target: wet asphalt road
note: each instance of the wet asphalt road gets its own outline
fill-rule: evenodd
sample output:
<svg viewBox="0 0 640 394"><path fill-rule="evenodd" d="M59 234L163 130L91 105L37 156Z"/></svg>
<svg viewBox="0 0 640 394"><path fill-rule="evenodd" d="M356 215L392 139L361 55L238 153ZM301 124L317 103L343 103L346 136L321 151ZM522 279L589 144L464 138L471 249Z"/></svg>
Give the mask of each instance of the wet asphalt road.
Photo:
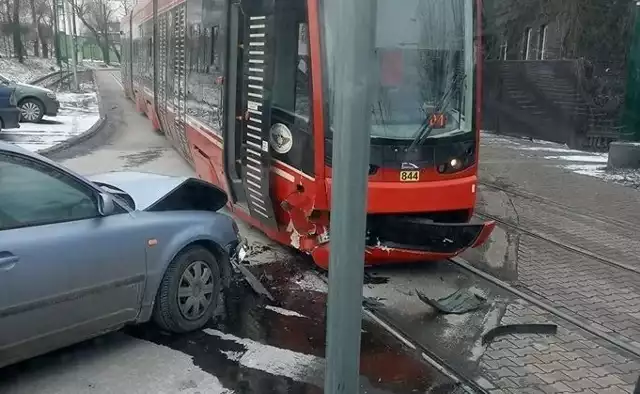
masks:
<svg viewBox="0 0 640 394"><path fill-rule="evenodd" d="M183 336L168 336L149 325L128 328L0 370L0 393L22 394L131 393L322 393L325 339L324 318L326 286L310 263L282 247L273 244L255 230L242 228L252 244L251 268L271 290L277 302L269 306L240 281L235 283L226 305L205 330ZM114 170L150 171L172 175L190 175L193 171L175 152L165 138L151 130L150 122L135 112L132 103L124 99L118 81L108 71L100 71L97 78L104 106L109 111L104 132L64 152L56 153L52 158L81 173L88 174ZM388 333L369 321L363 321L361 364L361 393L399 393L452 392L449 380L402 345ZM377 280L370 277L367 291L380 294L378 298L400 303L404 297L393 288L402 284L385 279ZM445 291L439 278L421 283L422 287ZM422 313L430 309L422 305ZM432 335L425 329L424 336Z"/></svg>

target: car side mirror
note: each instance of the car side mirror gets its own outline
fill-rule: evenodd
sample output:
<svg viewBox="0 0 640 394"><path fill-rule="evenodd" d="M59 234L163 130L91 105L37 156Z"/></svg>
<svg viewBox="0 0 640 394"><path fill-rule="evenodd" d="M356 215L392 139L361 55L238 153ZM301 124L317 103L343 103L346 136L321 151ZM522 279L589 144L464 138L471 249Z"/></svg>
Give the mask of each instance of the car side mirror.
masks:
<svg viewBox="0 0 640 394"><path fill-rule="evenodd" d="M98 203L98 211L101 216L108 216L112 214L115 210L115 205L113 197L107 193L100 193Z"/></svg>

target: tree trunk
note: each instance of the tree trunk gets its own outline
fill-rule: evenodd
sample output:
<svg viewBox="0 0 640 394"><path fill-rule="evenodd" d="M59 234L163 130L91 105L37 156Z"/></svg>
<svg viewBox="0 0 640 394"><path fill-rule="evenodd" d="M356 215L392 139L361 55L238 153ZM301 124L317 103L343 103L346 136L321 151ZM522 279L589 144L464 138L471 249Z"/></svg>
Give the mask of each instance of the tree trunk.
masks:
<svg viewBox="0 0 640 394"><path fill-rule="evenodd" d="M110 49L108 45L109 44L104 44L100 46L102 47L101 48L103 56L103 60L105 64L109 65L110 63Z"/></svg>
<svg viewBox="0 0 640 394"><path fill-rule="evenodd" d="M120 62L121 62L121 55L116 46L113 42L111 46L117 58L117 61Z"/></svg>
<svg viewBox="0 0 640 394"><path fill-rule="evenodd" d="M49 48L47 39L43 39L41 42L42 46L42 54L43 58L48 58L49 56Z"/></svg>
<svg viewBox="0 0 640 394"><path fill-rule="evenodd" d="M15 54L21 64L24 62L24 55L22 41L20 32L19 9L20 0L14 0L13 9L13 29L13 42Z"/></svg>
<svg viewBox="0 0 640 394"><path fill-rule="evenodd" d="M36 36L36 38L34 42L34 54L35 58L40 56L40 51L39 44L41 40L39 25L37 19L36 9L35 4L35 0L29 0L30 2L30 6L32 17L32 23L35 30Z"/></svg>

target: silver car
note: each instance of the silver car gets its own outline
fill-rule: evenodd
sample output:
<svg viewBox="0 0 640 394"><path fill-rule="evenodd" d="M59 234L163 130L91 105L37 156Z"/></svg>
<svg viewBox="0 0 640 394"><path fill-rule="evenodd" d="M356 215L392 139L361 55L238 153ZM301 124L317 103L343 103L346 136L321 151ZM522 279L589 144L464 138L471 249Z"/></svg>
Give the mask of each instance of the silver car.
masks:
<svg viewBox="0 0 640 394"><path fill-rule="evenodd" d="M234 264L244 258L246 250L236 224L230 216L216 212L226 204L227 198L223 191L210 184L194 178L178 178L142 173L115 172L96 176L89 180L47 159L14 146L0 142L0 367L117 329L123 326L152 320L165 330L178 333L199 329L210 319L219 302L222 289L229 284Z"/></svg>

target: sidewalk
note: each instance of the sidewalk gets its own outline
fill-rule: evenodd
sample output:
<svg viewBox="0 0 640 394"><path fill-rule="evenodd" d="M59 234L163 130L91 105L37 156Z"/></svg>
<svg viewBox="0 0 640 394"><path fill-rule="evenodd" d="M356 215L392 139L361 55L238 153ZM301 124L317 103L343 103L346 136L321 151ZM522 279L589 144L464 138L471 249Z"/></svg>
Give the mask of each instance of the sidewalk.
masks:
<svg viewBox="0 0 640 394"><path fill-rule="evenodd" d="M607 160L606 154L583 152L568 149L560 144L499 136L488 133L481 133L480 168L480 181L496 184L505 188L516 190L523 190L563 204L586 213L593 213L633 224L640 229L640 193L634 189L640 187L640 171L623 174L607 174L601 169L606 166Z"/></svg>
<svg viewBox="0 0 640 394"><path fill-rule="evenodd" d="M640 174L629 172L624 178L605 173L606 154L578 152L556 144L483 134L481 144L480 182L477 212L491 215L535 234L520 233L511 227L499 224L488 243L479 249L463 254L464 258L509 280L520 289L569 314L580 321L632 346L640 347L640 216ZM521 300L507 305L499 324L556 322L559 326L558 336L508 335L490 345L480 360L480 368L502 392L526 393L530 392L631 393L640 372L639 360L534 306Z"/></svg>

